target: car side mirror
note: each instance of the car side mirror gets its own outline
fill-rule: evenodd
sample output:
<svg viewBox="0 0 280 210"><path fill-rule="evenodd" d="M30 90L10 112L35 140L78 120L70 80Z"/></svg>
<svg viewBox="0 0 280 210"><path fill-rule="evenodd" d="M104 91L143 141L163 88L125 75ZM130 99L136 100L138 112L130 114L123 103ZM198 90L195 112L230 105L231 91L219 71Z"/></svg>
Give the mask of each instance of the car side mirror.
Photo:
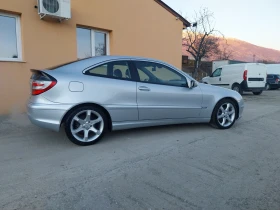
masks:
<svg viewBox="0 0 280 210"><path fill-rule="evenodd" d="M187 84L190 89L191 89L197 86L196 82L193 80L186 82L189 84Z"/></svg>
<svg viewBox="0 0 280 210"><path fill-rule="evenodd" d="M193 88L197 86L196 82L193 80L191 80L191 88Z"/></svg>

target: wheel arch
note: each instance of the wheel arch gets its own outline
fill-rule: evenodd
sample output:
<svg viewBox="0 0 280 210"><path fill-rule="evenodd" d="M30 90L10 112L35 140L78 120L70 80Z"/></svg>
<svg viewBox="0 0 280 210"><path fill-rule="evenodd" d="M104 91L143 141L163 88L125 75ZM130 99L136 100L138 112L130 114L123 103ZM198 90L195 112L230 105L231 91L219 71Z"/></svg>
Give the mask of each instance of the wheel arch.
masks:
<svg viewBox="0 0 280 210"><path fill-rule="evenodd" d="M239 82L234 82L233 84L232 82L231 89L233 89L234 85L237 85L241 87L241 84L237 83Z"/></svg>
<svg viewBox="0 0 280 210"><path fill-rule="evenodd" d="M99 108L106 114L108 121L108 128L110 132L112 129L112 119L110 114L107 109L100 105L95 103L81 103L83 104L78 104L74 106L66 112L61 121L60 126L61 127L65 122L65 121L67 118L71 113L73 111L78 108L86 106L98 107Z"/></svg>
<svg viewBox="0 0 280 210"><path fill-rule="evenodd" d="M222 101L222 100L226 100L226 99L230 100L234 103L237 110L236 109L236 114L235 118L238 119L239 117L239 106L237 100L232 97L225 97L223 98L222 98L216 102L216 103L212 111L211 120L213 119L213 115L216 107L218 103Z"/></svg>

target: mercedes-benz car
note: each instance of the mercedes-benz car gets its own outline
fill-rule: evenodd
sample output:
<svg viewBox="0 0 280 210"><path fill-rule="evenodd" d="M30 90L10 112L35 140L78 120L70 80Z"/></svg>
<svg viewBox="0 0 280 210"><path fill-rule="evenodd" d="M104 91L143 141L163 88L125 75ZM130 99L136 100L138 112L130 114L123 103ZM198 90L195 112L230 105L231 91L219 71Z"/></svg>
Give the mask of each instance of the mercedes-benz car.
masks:
<svg viewBox="0 0 280 210"><path fill-rule="evenodd" d="M80 60L41 70L32 70L32 76L30 80L31 94L27 107L29 119L35 125L56 131L63 127L68 137L73 143L84 146L93 144L100 140L106 132L117 130L160 125L190 123L208 123L220 129L227 129L233 126L237 119L241 117L244 106L244 101L238 92L197 82L187 74L173 66L162 61L147 58L120 56L101 56Z"/></svg>

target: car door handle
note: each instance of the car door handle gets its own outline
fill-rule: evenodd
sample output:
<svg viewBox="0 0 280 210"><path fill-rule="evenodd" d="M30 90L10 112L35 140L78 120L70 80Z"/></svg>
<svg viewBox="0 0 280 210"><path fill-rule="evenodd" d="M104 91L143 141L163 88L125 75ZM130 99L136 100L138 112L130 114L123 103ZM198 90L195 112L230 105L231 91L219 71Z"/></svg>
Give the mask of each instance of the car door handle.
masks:
<svg viewBox="0 0 280 210"><path fill-rule="evenodd" d="M149 88L145 86L140 86L137 88L141 91L150 91L150 88Z"/></svg>

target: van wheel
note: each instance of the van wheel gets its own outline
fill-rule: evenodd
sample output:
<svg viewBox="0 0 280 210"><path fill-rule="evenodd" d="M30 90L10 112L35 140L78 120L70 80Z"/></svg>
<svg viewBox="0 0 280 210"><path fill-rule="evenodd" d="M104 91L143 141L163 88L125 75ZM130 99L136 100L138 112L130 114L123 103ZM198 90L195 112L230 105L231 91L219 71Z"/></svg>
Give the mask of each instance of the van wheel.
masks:
<svg viewBox="0 0 280 210"><path fill-rule="evenodd" d="M95 143L101 139L108 128L108 121L105 114L102 110L97 107L89 106L83 106L85 107L80 107L75 110L70 114L66 120L65 125L65 131L70 141L71 141L75 144L82 146L86 146L91 145Z"/></svg>
<svg viewBox="0 0 280 210"><path fill-rule="evenodd" d="M232 90L233 90L241 94L243 94L243 91L240 85L238 84L233 84L232 86Z"/></svg>
<svg viewBox="0 0 280 210"><path fill-rule="evenodd" d="M254 95L261 95L263 91L258 91L260 92L253 92Z"/></svg>
<svg viewBox="0 0 280 210"><path fill-rule="evenodd" d="M212 114L211 125L216 128L223 129L228 129L233 126L236 120L237 109L235 103L230 99L224 99L219 102L216 105Z"/></svg>

